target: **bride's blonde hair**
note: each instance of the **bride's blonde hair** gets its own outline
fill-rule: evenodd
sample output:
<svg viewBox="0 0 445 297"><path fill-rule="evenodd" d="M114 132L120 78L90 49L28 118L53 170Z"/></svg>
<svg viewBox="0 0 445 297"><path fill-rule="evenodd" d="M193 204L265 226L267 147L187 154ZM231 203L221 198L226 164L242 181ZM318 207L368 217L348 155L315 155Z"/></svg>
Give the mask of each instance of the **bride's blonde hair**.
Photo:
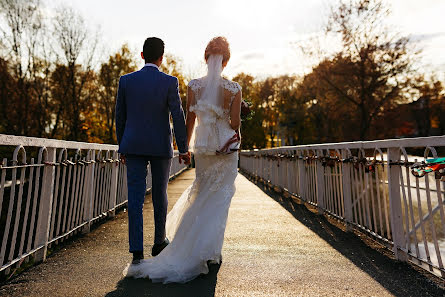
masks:
<svg viewBox="0 0 445 297"><path fill-rule="evenodd" d="M214 37L208 44L205 50L205 60L207 61L211 54L212 55L222 55L223 57L223 63L227 63L229 61L230 57L230 47L228 42L226 38L221 36L217 36L219 37Z"/></svg>

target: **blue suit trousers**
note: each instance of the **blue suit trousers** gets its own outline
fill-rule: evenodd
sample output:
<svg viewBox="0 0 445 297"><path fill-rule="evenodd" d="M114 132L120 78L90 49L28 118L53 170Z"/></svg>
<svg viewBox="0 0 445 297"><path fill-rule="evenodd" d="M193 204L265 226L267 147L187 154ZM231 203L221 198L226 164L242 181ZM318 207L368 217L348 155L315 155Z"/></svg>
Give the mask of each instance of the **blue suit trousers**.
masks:
<svg viewBox="0 0 445 297"><path fill-rule="evenodd" d="M154 211L155 233L155 243L162 243L166 235L165 227L167 212L168 201L167 196L167 187L169 178L171 163L171 158L165 157L144 156L136 155L127 155L127 174L128 196L129 240L129 252L143 251L143 205L146 192L146 187L147 165L150 164L152 179L152 200Z"/></svg>

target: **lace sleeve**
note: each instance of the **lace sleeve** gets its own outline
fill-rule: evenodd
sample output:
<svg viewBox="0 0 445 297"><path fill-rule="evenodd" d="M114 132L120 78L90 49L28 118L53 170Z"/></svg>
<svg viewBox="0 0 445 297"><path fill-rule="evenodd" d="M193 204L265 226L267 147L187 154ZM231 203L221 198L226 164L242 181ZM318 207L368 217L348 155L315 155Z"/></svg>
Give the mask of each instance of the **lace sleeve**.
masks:
<svg viewBox="0 0 445 297"><path fill-rule="evenodd" d="M234 86L233 89L237 91L234 91L234 96L239 93L242 89L240 85L238 84L240 83L234 82L233 81Z"/></svg>
<svg viewBox="0 0 445 297"><path fill-rule="evenodd" d="M232 94L230 102L230 108L232 105L233 101L238 93L240 93L241 89L242 89L238 82L229 81L230 83L228 87L228 89Z"/></svg>
<svg viewBox="0 0 445 297"><path fill-rule="evenodd" d="M241 86L236 82L230 81L225 79L223 82L223 88L231 92L234 97L241 89Z"/></svg>
<svg viewBox="0 0 445 297"><path fill-rule="evenodd" d="M235 94L242 90L241 86L238 84L240 83L234 82L235 86L234 88L236 88L236 90Z"/></svg>
<svg viewBox="0 0 445 297"><path fill-rule="evenodd" d="M201 85L199 80L195 79L194 79L189 82L188 87L195 93L200 89Z"/></svg>
<svg viewBox="0 0 445 297"><path fill-rule="evenodd" d="M195 94L196 93L198 89L197 82L196 80L191 80L188 85L187 92L187 113L190 111L194 112L194 107L196 103Z"/></svg>

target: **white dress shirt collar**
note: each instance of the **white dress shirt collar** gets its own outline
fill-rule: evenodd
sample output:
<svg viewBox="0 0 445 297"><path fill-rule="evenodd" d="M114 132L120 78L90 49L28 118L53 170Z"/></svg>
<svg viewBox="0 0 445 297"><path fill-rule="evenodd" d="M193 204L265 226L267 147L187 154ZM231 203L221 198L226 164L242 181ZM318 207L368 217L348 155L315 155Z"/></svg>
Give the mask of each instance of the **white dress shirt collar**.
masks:
<svg viewBox="0 0 445 297"><path fill-rule="evenodd" d="M147 63L143 66L146 67L147 66L154 67L159 70L159 67L155 64L151 63Z"/></svg>

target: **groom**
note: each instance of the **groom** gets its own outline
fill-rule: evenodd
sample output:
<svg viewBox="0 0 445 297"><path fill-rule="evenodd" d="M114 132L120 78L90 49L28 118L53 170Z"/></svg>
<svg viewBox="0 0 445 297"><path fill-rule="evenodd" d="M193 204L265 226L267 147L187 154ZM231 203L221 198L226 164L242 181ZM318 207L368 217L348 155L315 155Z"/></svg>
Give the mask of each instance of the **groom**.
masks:
<svg viewBox="0 0 445 297"><path fill-rule="evenodd" d="M141 56L145 61L145 66L140 70L120 77L116 105L116 131L122 162L127 165L128 203L129 231L129 250L133 255L133 264L138 264L143 257L143 222L142 211L146 188L147 165L149 161L152 175L152 200L154 209L155 235L152 255L156 257L169 243L166 234L165 227L167 211L167 187L173 153L170 120L170 113L173 120L175 138L180 153L179 162L190 163L190 153L188 152L186 130L184 115L178 90L178 79L158 70L163 60L164 44L160 38L150 37L145 40Z"/></svg>

